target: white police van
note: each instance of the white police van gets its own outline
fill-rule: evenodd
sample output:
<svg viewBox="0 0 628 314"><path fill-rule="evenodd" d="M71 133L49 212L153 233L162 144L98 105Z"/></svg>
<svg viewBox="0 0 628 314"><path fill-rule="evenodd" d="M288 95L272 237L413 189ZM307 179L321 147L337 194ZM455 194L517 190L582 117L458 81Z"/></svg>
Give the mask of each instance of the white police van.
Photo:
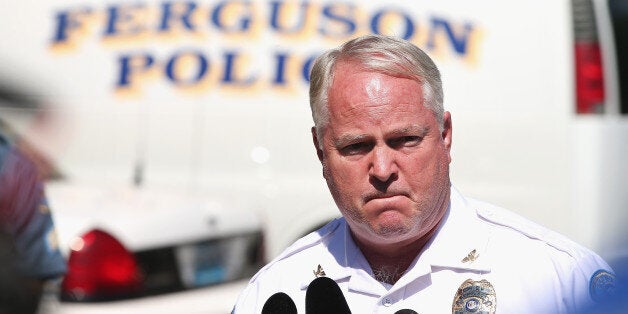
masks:
<svg viewBox="0 0 628 314"><path fill-rule="evenodd" d="M435 60L443 75L446 109L453 113L452 183L465 194L501 205L562 233L594 249L610 260L624 253L628 177L628 66L628 6L620 0L498 1L381 1L197 0L83 1L55 0L42 3L30 0L12 3L1 14L3 25L0 34L5 49L0 50L0 82L10 82L47 106L37 109L45 114L32 123L15 123L27 137L54 160L66 181L51 182L50 195L63 244L77 235L65 227L68 221L85 222L87 218L74 218L68 195L86 189L92 191L127 188L130 200L159 190L228 200L262 215L267 258L273 256L302 235L339 215L327 190L310 136L311 120L307 96L308 70L316 54L358 35L376 33L404 37L426 50ZM86 203L82 213L107 212L107 201ZM81 311L111 307L112 303L81 306ZM166 238L178 228L177 224L164 229L160 236ZM62 303L57 307L61 312L77 304ZM140 217L151 217L156 214L146 209Z"/></svg>

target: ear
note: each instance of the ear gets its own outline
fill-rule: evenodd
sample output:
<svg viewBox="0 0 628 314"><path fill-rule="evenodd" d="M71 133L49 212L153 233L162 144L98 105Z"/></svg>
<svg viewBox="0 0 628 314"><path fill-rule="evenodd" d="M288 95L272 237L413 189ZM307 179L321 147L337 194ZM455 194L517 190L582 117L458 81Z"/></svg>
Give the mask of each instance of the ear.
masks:
<svg viewBox="0 0 628 314"><path fill-rule="evenodd" d="M447 111L445 111L443 117L443 130L441 134L444 145L447 151L449 162L451 162L451 153L450 155L452 144L452 122L451 113Z"/></svg>
<svg viewBox="0 0 628 314"><path fill-rule="evenodd" d="M317 128L313 127L311 129L312 139L313 137L313 143L315 147L319 161L322 163L323 163L324 155L322 150L321 147L317 134L316 129Z"/></svg>

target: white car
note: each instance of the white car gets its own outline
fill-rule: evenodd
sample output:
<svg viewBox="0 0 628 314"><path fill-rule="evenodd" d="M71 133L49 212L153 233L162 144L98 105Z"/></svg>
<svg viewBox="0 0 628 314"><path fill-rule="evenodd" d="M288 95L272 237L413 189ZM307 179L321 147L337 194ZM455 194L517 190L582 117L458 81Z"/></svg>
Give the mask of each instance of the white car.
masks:
<svg viewBox="0 0 628 314"><path fill-rule="evenodd" d="M40 313L230 313L238 295L250 277L263 263L262 235L260 220L252 213L229 203L187 193L128 188L87 187L54 182L48 184L47 191L58 235L59 245L68 259L68 271L63 279L47 287L40 308Z"/></svg>

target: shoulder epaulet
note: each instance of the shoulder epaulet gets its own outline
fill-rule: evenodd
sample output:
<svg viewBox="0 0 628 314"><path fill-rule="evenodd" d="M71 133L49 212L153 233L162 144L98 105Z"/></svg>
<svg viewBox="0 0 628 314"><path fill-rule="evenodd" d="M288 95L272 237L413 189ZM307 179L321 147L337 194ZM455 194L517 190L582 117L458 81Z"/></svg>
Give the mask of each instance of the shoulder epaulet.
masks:
<svg viewBox="0 0 628 314"><path fill-rule="evenodd" d="M525 236L545 243L557 250L564 252L574 258L581 258L588 250L561 234L551 230L525 218L513 212L491 204L475 200L470 200L471 208L475 208L479 217L493 224L508 228Z"/></svg>
<svg viewBox="0 0 628 314"><path fill-rule="evenodd" d="M257 277L267 269L271 267L278 262L300 252L317 245L323 242L335 232L342 224L344 218L336 218L319 229L299 239L287 248L275 258L261 269L250 279L250 283L256 280Z"/></svg>

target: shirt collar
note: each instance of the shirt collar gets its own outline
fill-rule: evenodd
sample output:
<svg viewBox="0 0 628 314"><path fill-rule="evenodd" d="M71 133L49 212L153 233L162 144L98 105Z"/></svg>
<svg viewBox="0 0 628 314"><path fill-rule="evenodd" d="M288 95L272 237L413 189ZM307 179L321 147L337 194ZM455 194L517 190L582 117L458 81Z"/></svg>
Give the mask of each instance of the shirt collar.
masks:
<svg viewBox="0 0 628 314"><path fill-rule="evenodd" d="M464 197L452 186L451 189L450 204L444 218L443 222L435 235L419 257L419 261L422 260L429 263L432 268L454 268L462 270L481 272L490 272L490 268L485 259L485 254L488 238L487 229L481 222L477 214L476 209L470 207Z"/></svg>
<svg viewBox="0 0 628 314"><path fill-rule="evenodd" d="M325 241L327 243L320 247L324 250L320 255L329 255L321 260L329 261L325 265L321 265L326 276L338 282L348 282L348 289L352 291L381 296L386 292L386 289L373 278L372 271L367 261L353 240L349 227L343 217L342 223L335 233ZM301 289L305 291L314 277L304 279L301 283Z"/></svg>
<svg viewBox="0 0 628 314"><path fill-rule="evenodd" d="M469 207L465 198L451 185L450 204L440 226L434 236L426 245L422 252L415 259L404 276L391 289L405 285L419 277L423 276L440 269L456 269L483 273L490 272L490 267L483 260L488 237L486 229L480 224L475 209ZM321 247L329 257L336 260L322 266L326 276L339 282L348 280L349 290L380 296L386 293L386 289L374 279L370 266L352 238L348 224L343 218L340 226L332 236L326 239L326 244ZM301 288L305 290L313 278L302 281ZM475 250L475 255L470 253Z"/></svg>
<svg viewBox="0 0 628 314"><path fill-rule="evenodd" d="M367 276L370 269L365 259L353 241L350 234L349 228L344 218L339 218L340 225L335 230L332 235L323 240L323 245L319 246L320 250L319 254L320 258L320 264L324 272L324 276L328 277L338 282L347 280L363 271ZM301 289L306 289L315 277L311 273L308 277L303 279L301 283Z"/></svg>

